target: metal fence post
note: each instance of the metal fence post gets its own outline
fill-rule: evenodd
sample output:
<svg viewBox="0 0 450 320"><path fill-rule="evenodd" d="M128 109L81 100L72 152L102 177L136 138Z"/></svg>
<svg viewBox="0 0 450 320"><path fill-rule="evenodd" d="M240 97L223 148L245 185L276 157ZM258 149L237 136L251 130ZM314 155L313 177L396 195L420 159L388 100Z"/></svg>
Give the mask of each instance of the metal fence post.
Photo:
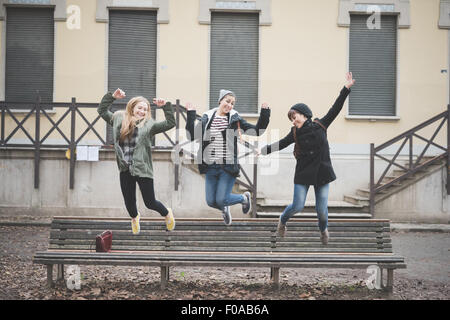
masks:
<svg viewBox="0 0 450 320"><path fill-rule="evenodd" d="M370 184L369 188L370 190L369 207L369 211L372 217L374 216L375 193L374 178L374 160L375 152L374 143L371 143L370 146Z"/></svg>
<svg viewBox="0 0 450 320"><path fill-rule="evenodd" d="M35 109L35 126L34 157L34 188L37 189L39 188L39 177L40 173L39 169L40 163L40 110L40 106L41 98L38 91L38 94Z"/></svg>
<svg viewBox="0 0 450 320"><path fill-rule="evenodd" d="M70 106L71 118L71 128L70 143L69 147L70 153L70 169L69 184L70 189L74 189L74 180L75 158L75 147L76 149L75 140L75 132L76 102L76 98L72 96L72 102Z"/></svg>
<svg viewBox="0 0 450 320"><path fill-rule="evenodd" d="M5 144L5 113L6 105L2 104L1 107L1 134L0 143L1 145Z"/></svg>
<svg viewBox="0 0 450 320"><path fill-rule="evenodd" d="M175 152L177 153L175 159L176 159L175 164L175 191L178 191L179 181L179 167L180 167L178 162L179 160L179 154L180 150L179 143L179 132L180 118L179 111L180 101L178 98L176 101L176 129Z"/></svg>
<svg viewBox="0 0 450 320"><path fill-rule="evenodd" d="M447 158L446 156L447 162L447 182L446 187L447 191L447 195L450 195L450 152L449 153L450 141L450 104L448 104L447 107Z"/></svg>
<svg viewBox="0 0 450 320"><path fill-rule="evenodd" d="M252 204L252 209L251 216L252 218L256 218L257 216L257 177L258 171L257 167L258 157L256 157L255 161L254 159L253 170L253 185L252 200L251 198ZM258 148L258 142L256 141L254 146L255 146L256 151Z"/></svg>

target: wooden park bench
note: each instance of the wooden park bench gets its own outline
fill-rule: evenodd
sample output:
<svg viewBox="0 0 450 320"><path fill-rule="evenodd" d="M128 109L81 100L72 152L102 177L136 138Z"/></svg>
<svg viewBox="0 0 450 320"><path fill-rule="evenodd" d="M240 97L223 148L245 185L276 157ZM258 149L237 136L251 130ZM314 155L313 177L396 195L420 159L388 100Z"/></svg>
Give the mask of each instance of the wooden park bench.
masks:
<svg viewBox="0 0 450 320"><path fill-rule="evenodd" d="M404 258L393 254L390 236L390 220L329 219L330 240L327 246L321 243L316 219L290 219L285 239L276 235L278 219L233 219L232 226L226 226L222 219L177 219L175 230L167 232L163 218L140 218L140 235L133 235L131 231L130 219L122 218L76 217L54 217L52 221L48 250L34 253L33 263L46 265L48 285L53 286L53 266L57 265L57 279L64 279L64 265L157 266L161 268L161 289L165 288L169 279L169 268L177 266L226 267L255 267L270 268L272 281L279 287L279 268L367 268L374 265L387 272L387 284L382 283L384 289L392 290L393 282L393 271L398 268L406 268ZM105 230L111 230L113 234L112 251L108 253L95 253L95 237Z"/></svg>

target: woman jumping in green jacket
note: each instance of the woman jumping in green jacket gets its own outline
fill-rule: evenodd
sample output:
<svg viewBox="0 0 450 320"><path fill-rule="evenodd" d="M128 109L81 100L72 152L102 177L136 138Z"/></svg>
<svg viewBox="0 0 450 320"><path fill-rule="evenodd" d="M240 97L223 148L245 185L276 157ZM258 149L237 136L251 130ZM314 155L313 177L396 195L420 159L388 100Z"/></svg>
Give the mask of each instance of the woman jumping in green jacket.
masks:
<svg viewBox="0 0 450 320"><path fill-rule="evenodd" d="M166 226L169 231L175 228L175 220L171 209L166 207L155 198L151 149L153 135L169 130L175 126L175 121L172 107L170 102L165 103L163 99L153 99L153 103L164 110L166 121L155 122L150 115L150 102L142 96L134 97L128 102L125 110L120 110L113 113L108 110L114 101L125 97L125 92L118 88L112 95L109 91L103 98L97 110L100 115L113 129L114 145L118 167L120 172L120 183L122 192L127 210L132 219L132 234L138 234L140 230L139 220L140 216L136 204L136 183L138 184L146 207L156 211L165 217Z"/></svg>

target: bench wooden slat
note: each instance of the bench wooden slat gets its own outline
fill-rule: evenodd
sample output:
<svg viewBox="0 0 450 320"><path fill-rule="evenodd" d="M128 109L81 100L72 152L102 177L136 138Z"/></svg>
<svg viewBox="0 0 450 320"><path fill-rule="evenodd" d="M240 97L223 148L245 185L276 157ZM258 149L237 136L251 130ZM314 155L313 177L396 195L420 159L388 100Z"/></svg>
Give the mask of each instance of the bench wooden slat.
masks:
<svg viewBox="0 0 450 320"><path fill-rule="evenodd" d="M370 262L404 262L404 258L396 255L379 255L357 254L350 255L334 254L284 254L272 253L268 254L263 252L243 254L230 254L229 252L207 253L196 252L184 253L173 253L161 252L165 254L155 253L117 253L113 252L109 253L69 252L59 252L45 251L35 253L35 259L44 258L57 258L94 259L101 259L124 260L130 259L139 260L143 260L152 259L162 261L167 260L214 260L218 261L231 260L238 260L251 261L255 260L262 261L273 261L280 262L285 261L287 262L292 261L315 262L319 261L324 262L328 261L355 262L359 261Z"/></svg>
<svg viewBox="0 0 450 320"><path fill-rule="evenodd" d="M389 220L383 219L360 220L356 219L329 219L328 226L331 241L326 246L321 243L317 219L291 219L288 224L288 230L285 238L280 238L276 232L278 219L233 219L232 226L225 226L222 219L201 219L177 218L176 230L168 232L163 218L141 218L140 224L141 230L140 235L132 235L130 218L64 217L54 217L51 224L49 250L42 252L36 252L32 262L50 265L61 264L144 265L161 267L161 287L167 282L168 267L177 265L196 266L266 266L273 269L275 282L279 278L278 271L280 267L335 267L360 268L375 264L389 270L406 267L404 259L393 254ZM95 236L106 230L113 230L113 244L111 253L95 253ZM388 271L388 286L392 281L392 272ZM47 268L50 279L51 269Z"/></svg>
<svg viewBox="0 0 450 320"><path fill-rule="evenodd" d="M113 233L114 244L120 241L124 243L127 242L147 242L149 243L171 241L169 242L180 241L210 241L243 242L276 242L277 244L284 243L293 243L316 242L320 241L319 236L299 237L289 237L281 238L273 236L267 237L246 237L242 236L236 237L210 236L179 236L167 235L163 236L141 235L138 236L120 235ZM64 244L66 242L95 243L95 236L80 233L75 235L67 234L50 238L50 243ZM359 237L333 237L333 243L391 243L391 238L373 238L369 237L365 238Z"/></svg>
<svg viewBox="0 0 450 320"><path fill-rule="evenodd" d="M168 232L164 230L151 231L141 230L140 235L132 235L131 230L125 229L127 230L120 229L122 230L113 230L114 236L127 237L131 239L136 239L152 237L158 238L173 237L189 237L193 236L216 237L231 238L243 236L244 237L265 237L276 236L276 231L257 232L241 231L174 231ZM98 230L88 231L79 230L71 231L64 231L54 230L50 232L50 238L69 238L78 236L79 237L94 237L105 230L99 229ZM381 237L389 237L389 233L365 232L340 232L330 231L330 235L334 237L374 238ZM318 237L318 231L309 231L307 232L288 232L286 238Z"/></svg>

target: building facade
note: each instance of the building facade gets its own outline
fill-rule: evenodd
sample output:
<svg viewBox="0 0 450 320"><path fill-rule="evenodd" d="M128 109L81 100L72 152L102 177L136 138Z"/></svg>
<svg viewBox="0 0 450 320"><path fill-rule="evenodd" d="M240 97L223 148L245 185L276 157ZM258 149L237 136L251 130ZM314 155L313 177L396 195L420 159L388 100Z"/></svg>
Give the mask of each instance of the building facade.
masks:
<svg viewBox="0 0 450 320"><path fill-rule="evenodd" d="M133 96L161 97L173 102L179 99L181 105L191 101L200 113L216 106L219 90L225 87L237 94L236 108L248 121L256 122L262 102L267 102L272 110L268 131L256 141L261 145L275 141L288 133L291 125L287 117L289 107L298 102L306 103L317 117L325 115L344 84L346 71L352 71L356 83L340 114L328 130L332 158L338 178L330 190L330 201L342 201L345 195L368 184L370 143L379 145L446 110L450 94L449 64L450 60L450 0L261 0L244 1L194 0L0 0L0 100L5 102L19 121L23 120L38 96L49 117L56 123L65 112L64 108L52 108L51 103L69 103L74 96L79 103L98 103L105 92L119 87L126 91L127 99ZM14 177L11 170L12 149L3 144L0 172L1 181L0 202L5 214L13 207L52 213L63 207L90 209L114 208L118 212L124 210L120 200L110 204L107 198L86 206L81 198L102 198L93 192L76 197L62 184L64 201L44 195L43 182L38 190L31 185L26 195L11 197L9 185ZM292 147L262 160L258 182L259 198L287 201L291 198L294 167ZM417 203L405 207L403 217L412 212L410 220L430 220L448 221L448 204L444 180L435 177L433 181L442 181L439 189L442 194L435 205L416 213ZM79 178L84 169L77 171L78 182L84 181L85 185L75 184L74 191L99 183L90 180L88 172L106 160L111 170L112 193L120 196L113 158L100 156L100 163L77 162L76 166L90 166L85 177ZM3 140L17 127L17 123L4 111ZM177 194L166 199L183 213L187 199ZM7 142L20 145L30 139L22 130L18 130ZM66 143L56 129L45 140L50 144ZM432 139L435 144L448 145L445 127ZM97 145L100 140L90 131L79 144ZM107 140L109 130L101 120L92 125ZM419 156L427 142L418 139L414 146L414 157ZM36 132L32 113L22 127L31 132ZM399 209L385 204L379 208L389 217ZM58 124L63 132L70 132L70 122L66 119ZM421 131L421 136L432 136L436 127L430 126ZM440 150L436 145L430 145L425 155L432 156ZM197 206L191 203L198 212L209 213L206 203ZM97 115L95 109L85 110L85 116L93 120ZM41 121L41 131L51 130L51 121ZM203 190L203 180L195 178L196 188ZM393 147L385 151L384 155L394 155L397 149ZM160 136L155 143L167 144L165 137ZM377 175L384 171L381 165L374 168ZM74 130L83 132L87 125L79 125ZM399 157L408 157L408 151L401 151ZM184 141L184 130L180 130L180 141ZM24 177L19 185L33 178ZM64 167L64 155L58 159ZM446 169L435 174L446 175ZM160 190L172 190L167 185ZM307 198L313 201L313 191ZM168 135L176 136L173 129Z"/></svg>

